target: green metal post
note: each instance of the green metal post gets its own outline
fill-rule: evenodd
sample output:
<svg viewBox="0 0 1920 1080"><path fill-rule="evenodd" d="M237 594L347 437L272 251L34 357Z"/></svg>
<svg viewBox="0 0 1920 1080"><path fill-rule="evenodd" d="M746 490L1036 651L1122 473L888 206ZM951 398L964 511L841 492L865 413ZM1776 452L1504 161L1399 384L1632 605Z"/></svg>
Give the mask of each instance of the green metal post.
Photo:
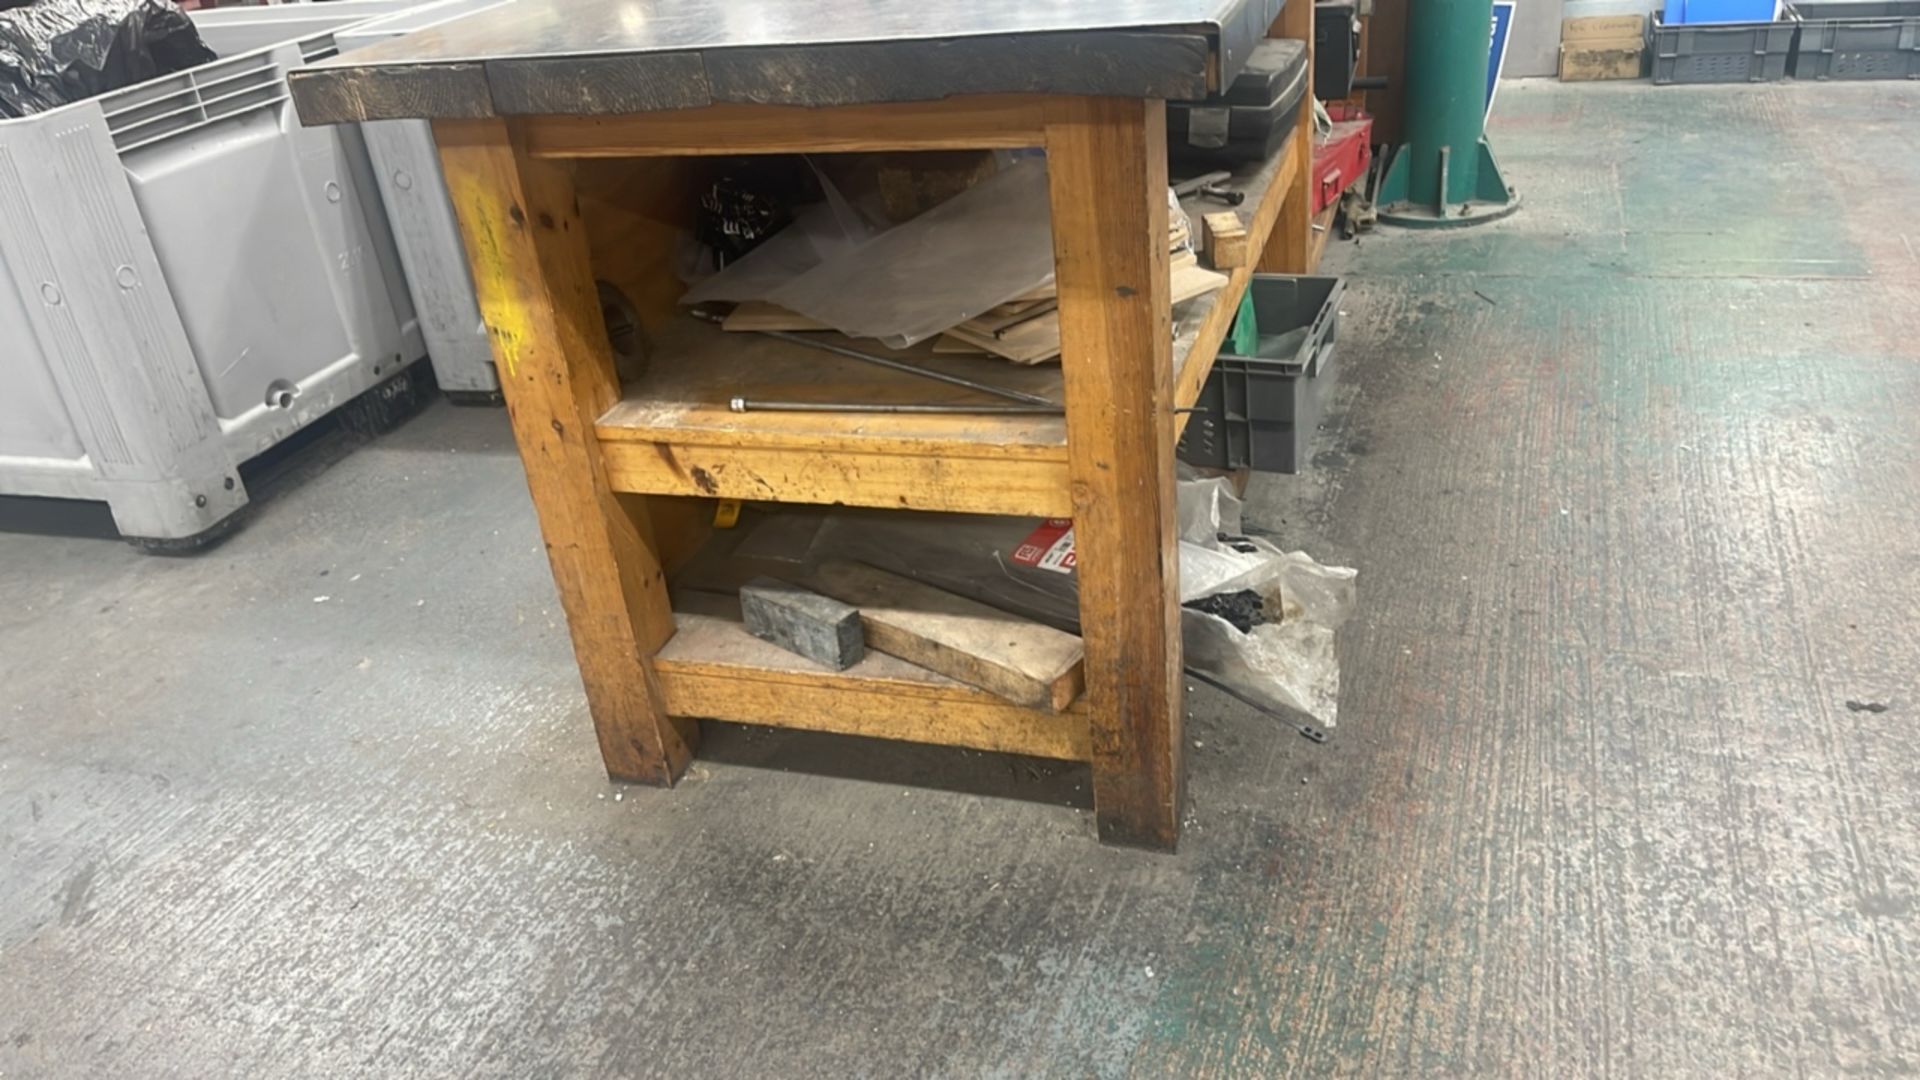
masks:
<svg viewBox="0 0 1920 1080"><path fill-rule="evenodd" d="M1467 225L1502 216L1517 208L1518 198L1503 180L1484 135L1485 83L1490 49L1492 0L1410 0L1407 17L1404 81L1404 142L1396 151L1376 197L1380 221L1418 227Z"/></svg>

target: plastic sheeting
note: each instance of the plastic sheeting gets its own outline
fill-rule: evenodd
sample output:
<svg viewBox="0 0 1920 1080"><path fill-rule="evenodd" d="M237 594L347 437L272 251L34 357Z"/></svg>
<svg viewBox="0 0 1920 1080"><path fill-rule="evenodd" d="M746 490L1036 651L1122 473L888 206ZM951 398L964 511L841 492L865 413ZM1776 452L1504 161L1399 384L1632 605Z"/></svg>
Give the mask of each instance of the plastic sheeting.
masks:
<svg viewBox="0 0 1920 1080"><path fill-rule="evenodd" d="M1263 538L1241 536L1241 503L1222 479L1180 481L1181 597L1183 604L1206 597L1249 589L1259 594L1268 620L1243 632L1222 617L1185 606L1181 612L1186 667L1206 675L1240 697L1265 706L1291 709L1313 717L1327 728L1337 723L1339 680L1336 632L1350 615L1356 600L1356 570L1323 565L1301 551L1287 552Z"/></svg>
<svg viewBox="0 0 1920 1080"><path fill-rule="evenodd" d="M1259 595L1266 620L1244 632L1220 616L1188 607L1181 609L1185 665L1243 699L1266 708L1298 711L1331 728L1337 722L1339 683L1336 633L1356 604L1356 570L1324 566L1302 552L1288 552L1261 538L1241 536L1240 502L1223 479L1183 480L1179 484L1179 553L1182 605L1216 595L1251 590ZM980 515L914 514L881 511L835 513L819 531L810 556L856 559L1023 616L1078 633L1077 558L1069 520L1046 521Z"/></svg>
<svg viewBox="0 0 1920 1080"><path fill-rule="evenodd" d="M202 41L189 16L167 0L40 0L31 4L0 11L0 116L15 118L45 111L217 59Z"/></svg>
<svg viewBox="0 0 1920 1080"><path fill-rule="evenodd" d="M829 200L735 263L693 286L680 302L764 300L856 337L877 339L892 347L906 348L1049 282L1054 272L1046 162L1038 157L1021 159L951 199L899 225L868 235L823 176Z"/></svg>
<svg viewBox="0 0 1920 1080"><path fill-rule="evenodd" d="M924 340L1048 282L1054 271L1046 163L1044 159L1025 159L924 213L826 261L766 296L767 300L856 337L874 338L899 349Z"/></svg>
<svg viewBox="0 0 1920 1080"><path fill-rule="evenodd" d="M822 170L809 158L808 163L822 190L825 201L800 209L793 223L745 255L713 273L695 280L679 302L687 306L713 301L743 302L765 299L777 289L827 261L870 240L879 229L858 207L845 198Z"/></svg>

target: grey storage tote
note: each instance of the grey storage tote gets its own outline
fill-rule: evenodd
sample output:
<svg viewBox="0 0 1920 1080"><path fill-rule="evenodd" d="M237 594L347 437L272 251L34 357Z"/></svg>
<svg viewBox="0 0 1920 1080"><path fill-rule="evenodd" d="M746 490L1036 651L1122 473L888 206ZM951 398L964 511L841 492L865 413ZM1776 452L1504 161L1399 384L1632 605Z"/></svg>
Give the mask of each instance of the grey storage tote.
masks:
<svg viewBox="0 0 1920 1080"><path fill-rule="evenodd" d="M1847 2L1789 4L1800 25L1793 72L1796 78L1821 80L1898 79L1920 78L1920 0L1851 0Z"/></svg>
<svg viewBox="0 0 1920 1080"><path fill-rule="evenodd" d="M1665 25L1660 12L1654 12L1650 26L1653 84L1683 84L1775 81L1785 78L1793 45L1795 24L1790 22Z"/></svg>
<svg viewBox="0 0 1920 1080"><path fill-rule="evenodd" d="M122 534L160 544L210 535L248 502L238 465L399 373L425 352L359 131L300 127L288 99L285 71L335 51L325 33L250 51L33 116L0 122L0 494L105 500Z"/></svg>
<svg viewBox="0 0 1920 1080"><path fill-rule="evenodd" d="M1312 442L1333 377L1334 348L1344 283L1339 277L1254 274L1248 286L1258 342L1252 356L1235 355L1222 346L1176 450L1181 461L1201 467L1295 473L1310 459Z"/></svg>

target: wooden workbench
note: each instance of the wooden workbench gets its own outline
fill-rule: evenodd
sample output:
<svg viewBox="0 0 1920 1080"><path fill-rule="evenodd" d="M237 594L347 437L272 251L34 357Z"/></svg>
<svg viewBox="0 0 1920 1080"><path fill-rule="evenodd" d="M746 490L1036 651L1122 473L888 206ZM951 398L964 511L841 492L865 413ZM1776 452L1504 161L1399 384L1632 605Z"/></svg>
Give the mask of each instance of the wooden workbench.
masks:
<svg viewBox="0 0 1920 1080"><path fill-rule="evenodd" d="M812 25L795 2L763 0L747 37L693 33L686 6L643 0L522 0L294 73L294 96L306 123L430 118L609 775L671 785L696 751L701 717L1089 760L1101 839L1166 849L1177 842L1182 794L1182 678L1173 448L1254 268L1235 270L1226 289L1169 311L1164 97L1199 96L1236 70L1247 46L1237 28L1257 17L1276 35L1312 41L1310 5L1294 0L1277 13L1255 0L1063 3L979 33L980 6L927 4L929 28L863 35ZM671 317L670 233L644 223L621 236L631 290L664 300L647 375L621 385L596 296L589 162L709 155L1039 147L1047 154L1062 350L1059 366L1018 376L1064 396L1066 417L729 412L726 400L777 379L793 357ZM1083 697L1064 713L1028 709L885 656L834 673L759 643L725 619L672 611L664 567L701 539L711 498L1073 517L1075 523L1086 682ZM1275 158L1239 177L1259 269L1303 272L1309 257L1310 98L1289 143ZM905 391L865 370L846 373L848 395L929 394L924 383Z"/></svg>

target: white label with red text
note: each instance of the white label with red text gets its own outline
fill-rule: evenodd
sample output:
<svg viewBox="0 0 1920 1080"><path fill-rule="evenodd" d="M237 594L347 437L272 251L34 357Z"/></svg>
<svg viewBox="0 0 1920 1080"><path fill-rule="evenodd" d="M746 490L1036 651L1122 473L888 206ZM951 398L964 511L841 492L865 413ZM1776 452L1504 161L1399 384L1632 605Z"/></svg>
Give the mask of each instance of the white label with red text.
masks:
<svg viewBox="0 0 1920 1080"><path fill-rule="evenodd" d="M1064 574L1073 574L1076 562L1072 519L1055 518L1045 520L1013 551L1011 558L1016 564L1034 567Z"/></svg>

